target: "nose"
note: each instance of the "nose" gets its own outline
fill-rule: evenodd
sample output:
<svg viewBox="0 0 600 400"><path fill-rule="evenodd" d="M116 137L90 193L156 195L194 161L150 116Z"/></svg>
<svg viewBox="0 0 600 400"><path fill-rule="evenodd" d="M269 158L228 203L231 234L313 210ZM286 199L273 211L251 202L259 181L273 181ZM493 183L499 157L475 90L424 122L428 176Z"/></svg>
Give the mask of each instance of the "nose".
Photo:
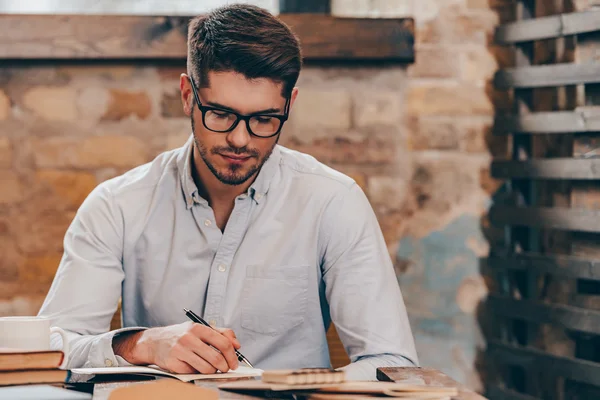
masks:
<svg viewBox="0 0 600 400"><path fill-rule="evenodd" d="M250 133L248 132L247 127L245 121L241 120L238 124L233 130L228 133L226 139L229 145L234 148L241 148L245 147L250 143L251 137Z"/></svg>

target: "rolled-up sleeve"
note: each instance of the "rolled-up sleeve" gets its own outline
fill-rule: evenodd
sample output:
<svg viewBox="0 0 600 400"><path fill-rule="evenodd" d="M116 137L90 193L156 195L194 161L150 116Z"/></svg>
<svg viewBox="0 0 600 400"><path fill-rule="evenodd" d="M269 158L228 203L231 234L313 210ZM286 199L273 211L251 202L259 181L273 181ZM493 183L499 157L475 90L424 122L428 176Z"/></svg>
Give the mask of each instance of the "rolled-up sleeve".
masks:
<svg viewBox="0 0 600 400"><path fill-rule="evenodd" d="M109 332L111 321L119 302L124 274L122 259L123 249L123 218L108 188L100 184L88 197L81 206L67 231L64 241L64 253L49 292L38 314L50 318L53 326L58 326L67 331L70 349L66 368L111 366L121 365L126 362L121 357L115 357L112 347L113 336L119 332L142 329L133 327ZM61 337L52 337L52 347L58 349L62 348Z"/></svg>
<svg viewBox="0 0 600 400"><path fill-rule="evenodd" d="M355 183L348 190L334 198L326 208L321 227L325 240L322 267L326 298L329 304L331 318L352 363L344 367L349 379L376 380L376 368L386 366L418 366L418 361L413 338L406 310L390 257L380 228L372 208L363 192Z"/></svg>

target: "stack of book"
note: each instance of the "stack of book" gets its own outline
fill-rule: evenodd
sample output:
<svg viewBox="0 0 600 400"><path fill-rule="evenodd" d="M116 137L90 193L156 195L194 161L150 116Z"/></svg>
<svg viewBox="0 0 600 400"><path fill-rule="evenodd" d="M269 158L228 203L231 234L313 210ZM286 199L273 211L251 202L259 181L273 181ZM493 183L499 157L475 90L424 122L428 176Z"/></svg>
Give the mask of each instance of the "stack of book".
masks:
<svg viewBox="0 0 600 400"><path fill-rule="evenodd" d="M19 351L7 349L0 349L0 386L48 383L64 383L67 377L68 371L59 369L65 354L61 351Z"/></svg>

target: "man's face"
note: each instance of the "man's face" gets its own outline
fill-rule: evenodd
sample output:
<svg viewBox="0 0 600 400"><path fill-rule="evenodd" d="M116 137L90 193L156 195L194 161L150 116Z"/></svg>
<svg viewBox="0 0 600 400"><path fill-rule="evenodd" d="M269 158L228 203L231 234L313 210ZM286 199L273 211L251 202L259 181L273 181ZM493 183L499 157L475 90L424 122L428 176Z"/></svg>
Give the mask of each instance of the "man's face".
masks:
<svg viewBox="0 0 600 400"><path fill-rule="evenodd" d="M185 113L191 116L193 135L198 152L207 167L220 182L230 185L241 185L256 174L270 155L280 135L267 138L253 136L248 131L245 121L240 121L233 131L224 133L214 132L206 128L202 121L202 113L195 103L189 79L183 74L180 82ZM197 92L202 105L232 111L245 115L259 113L268 110L269 114L284 114L286 100L281 96L282 85L265 78L249 80L243 75L233 72L212 72L208 74L210 87L206 88L197 87ZM297 89L294 89L290 103L290 107L297 94Z"/></svg>

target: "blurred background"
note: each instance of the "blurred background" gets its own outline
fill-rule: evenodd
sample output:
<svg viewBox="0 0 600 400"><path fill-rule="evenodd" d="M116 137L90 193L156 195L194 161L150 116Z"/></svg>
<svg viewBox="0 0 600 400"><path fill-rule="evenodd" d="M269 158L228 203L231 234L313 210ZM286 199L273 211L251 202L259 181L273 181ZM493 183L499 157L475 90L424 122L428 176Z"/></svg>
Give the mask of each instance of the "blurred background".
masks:
<svg viewBox="0 0 600 400"><path fill-rule="evenodd" d="M600 382L600 322L596 234L600 228L597 201L594 131L600 130L592 106L600 102L597 66L600 24L594 0L248 0L278 14L297 31L305 47L306 62L299 81L300 95L279 144L308 153L355 179L365 191L377 215L404 295L422 366L437 368L477 391L486 389L498 398L571 398L564 393L594 393ZM115 1L24 1L0 0L0 245L0 315L32 315L38 312L61 258L63 236L79 205L96 185L183 144L190 134L190 123L181 108L177 79L185 69L185 16L196 15L231 1ZM333 327L329 334L334 365L343 365L348 360ZM574 69L539 71L539 64L572 64ZM571 21L558 16L580 12L586 15ZM526 24L550 16L543 27ZM536 112L554 113L531 118L523 117ZM112 326L120 324L117 313ZM569 116L555 113L570 110Z"/></svg>

